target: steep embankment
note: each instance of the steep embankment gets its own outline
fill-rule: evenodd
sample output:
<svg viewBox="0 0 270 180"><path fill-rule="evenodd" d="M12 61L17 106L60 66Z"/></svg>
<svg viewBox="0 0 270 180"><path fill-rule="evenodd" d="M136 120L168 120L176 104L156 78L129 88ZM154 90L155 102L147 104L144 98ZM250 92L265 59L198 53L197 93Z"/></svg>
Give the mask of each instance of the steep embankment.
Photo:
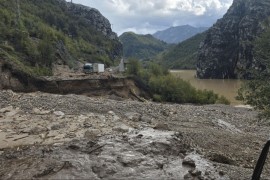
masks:
<svg viewBox="0 0 270 180"><path fill-rule="evenodd" d="M223 18L217 21L217 23L208 31L205 39L200 49L198 58L197 69L197 74L199 78L248 78L247 70L254 65L254 61L253 42L263 31L265 27L265 21L270 15L270 2L265 0L234 0L233 4Z"/></svg>
<svg viewBox="0 0 270 180"><path fill-rule="evenodd" d="M73 74L73 76L63 77L56 76L52 77L38 77L32 76L24 72L18 68L13 64L7 63L3 59L0 63L0 89L11 89L15 91L22 92L30 92L39 91L52 93L59 94L83 94L89 96L102 96L113 95L122 98L129 98L142 100L136 95L145 95L143 91L138 88L133 80L125 77L115 77L110 74L89 75L79 74Z"/></svg>

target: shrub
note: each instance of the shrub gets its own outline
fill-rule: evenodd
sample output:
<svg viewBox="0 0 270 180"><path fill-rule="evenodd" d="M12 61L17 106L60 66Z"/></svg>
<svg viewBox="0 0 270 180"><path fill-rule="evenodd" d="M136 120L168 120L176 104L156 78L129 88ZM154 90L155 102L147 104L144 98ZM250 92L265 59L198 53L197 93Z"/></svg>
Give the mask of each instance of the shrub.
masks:
<svg viewBox="0 0 270 180"><path fill-rule="evenodd" d="M231 103L226 97L222 96L220 96L217 101L217 102L215 103L220 104L230 105Z"/></svg>

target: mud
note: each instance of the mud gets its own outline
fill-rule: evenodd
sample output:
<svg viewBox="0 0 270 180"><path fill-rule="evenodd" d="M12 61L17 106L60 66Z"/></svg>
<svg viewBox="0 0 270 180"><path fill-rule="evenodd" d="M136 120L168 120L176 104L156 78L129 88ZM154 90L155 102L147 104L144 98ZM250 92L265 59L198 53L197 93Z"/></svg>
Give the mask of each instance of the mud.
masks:
<svg viewBox="0 0 270 180"><path fill-rule="evenodd" d="M108 98L96 98L77 95L57 95L42 93L15 93L11 91L0 91L0 173L1 179L142 179L233 179L250 179L255 164L261 149L269 134L269 123L257 119L257 112L251 109L219 105L200 106L171 104L164 104L126 100L119 101ZM269 161L267 161L263 179L270 179L269 167Z"/></svg>

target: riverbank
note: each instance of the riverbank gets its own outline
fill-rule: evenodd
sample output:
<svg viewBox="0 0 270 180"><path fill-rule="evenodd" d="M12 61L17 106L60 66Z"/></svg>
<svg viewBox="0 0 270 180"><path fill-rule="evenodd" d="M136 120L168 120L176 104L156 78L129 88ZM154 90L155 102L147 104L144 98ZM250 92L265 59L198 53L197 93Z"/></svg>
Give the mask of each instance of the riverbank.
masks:
<svg viewBox="0 0 270 180"><path fill-rule="evenodd" d="M198 89L203 90L205 89L214 91L216 93L225 97L230 101L232 106L243 105L243 102L236 100L235 98L238 94L238 90L241 86L243 82L243 80L229 79L197 79L196 76L196 70L170 70L171 73L177 77L182 78L182 79L190 82L192 86L193 86Z"/></svg>
<svg viewBox="0 0 270 180"><path fill-rule="evenodd" d="M57 95L38 92L34 93L15 93L11 91L0 91L0 174L3 179L14 179L19 178L30 179L35 178L58 179L124 179L190 179L194 178L203 179L250 179L254 165L257 159L264 141L268 138L269 125L260 123L256 116L258 112L244 108L235 108L230 106L220 105L195 106L191 105L164 104L126 100L119 101L102 97L98 98L75 95ZM268 164L265 170L269 170Z"/></svg>

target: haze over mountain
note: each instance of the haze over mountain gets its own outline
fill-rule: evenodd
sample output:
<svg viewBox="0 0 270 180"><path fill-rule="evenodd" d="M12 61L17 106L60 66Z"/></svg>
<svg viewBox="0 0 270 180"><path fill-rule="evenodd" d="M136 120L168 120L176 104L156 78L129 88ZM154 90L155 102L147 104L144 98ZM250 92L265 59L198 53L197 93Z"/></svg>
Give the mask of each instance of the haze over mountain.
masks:
<svg viewBox="0 0 270 180"><path fill-rule="evenodd" d="M188 24L195 27L210 27L215 23L217 19L221 18L226 12L231 5L233 0L194 0L196 1L188 0L148 0L144 1L126 0L73 0L74 3L78 3L86 5L93 7L97 9L107 18L108 18L113 25L112 27L120 36L123 32L127 32L131 31L137 34L152 34L156 32L170 27L183 25Z"/></svg>
<svg viewBox="0 0 270 180"><path fill-rule="evenodd" d="M181 26L171 27L162 31L159 31L153 34L154 37L168 43L179 43L199 33L206 31L209 28L205 27L195 27L188 25L185 25Z"/></svg>
<svg viewBox="0 0 270 180"><path fill-rule="evenodd" d="M145 60L146 59L155 57L157 54L165 50L165 49L169 47L170 46L166 43L155 38L151 35L150 34L146 35L139 35L132 32L127 32L122 34L119 38L123 45L123 54L125 58L134 58L141 59Z"/></svg>

